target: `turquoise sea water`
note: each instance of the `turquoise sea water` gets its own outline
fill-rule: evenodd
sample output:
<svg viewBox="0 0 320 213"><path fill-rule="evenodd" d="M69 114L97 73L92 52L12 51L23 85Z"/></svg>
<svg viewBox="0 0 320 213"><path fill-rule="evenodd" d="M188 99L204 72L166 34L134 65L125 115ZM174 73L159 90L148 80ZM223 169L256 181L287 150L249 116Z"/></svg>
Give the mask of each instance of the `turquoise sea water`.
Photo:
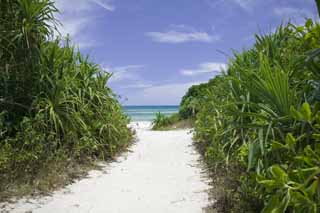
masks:
<svg viewBox="0 0 320 213"><path fill-rule="evenodd" d="M123 106L124 111L130 118L131 116L132 121L151 121L155 118L155 114L158 112L160 112L168 116L169 115L173 114L178 112L179 106Z"/></svg>

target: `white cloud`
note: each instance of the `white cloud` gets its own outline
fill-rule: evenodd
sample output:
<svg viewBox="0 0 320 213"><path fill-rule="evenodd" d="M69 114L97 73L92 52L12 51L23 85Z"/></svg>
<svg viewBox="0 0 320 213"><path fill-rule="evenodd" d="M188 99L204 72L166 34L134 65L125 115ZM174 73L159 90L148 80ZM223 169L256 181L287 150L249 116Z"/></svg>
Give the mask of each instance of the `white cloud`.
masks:
<svg viewBox="0 0 320 213"><path fill-rule="evenodd" d="M74 41L73 44L77 47L79 47L83 49L95 47L101 44L102 43L95 41L97 40L90 39L86 38L88 39L77 39L75 43Z"/></svg>
<svg viewBox="0 0 320 213"><path fill-rule="evenodd" d="M115 7L112 5L110 0L56 0L55 2L57 6L58 9L63 13L76 13L89 11L94 9L94 7L98 6L103 8L109 11L111 11L115 10Z"/></svg>
<svg viewBox="0 0 320 213"><path fill-rule="evenodd" d="M150 37L153 41L163 43L175 43L194 42L204 42L209 43L220 40L220 36L216 35L213 35L206 32L196 30L193 28L182 25L171 26L171 28L174 28L164 32L148 32L147 31L146 36Z"/></svg>
<svg viewBox="0 0 320 213"><path fill-rule="evenodd" d="M198 68L194 69L184 69L180 70L181 75L192 76L208 73L220 72L221 70L225 70L227 67L227 65L223 63L211 62L206 62L208 63L203 63L198 66Z"/></svg>
<svg viewBox="0 0 320 213"><path fill-rule="evenodd" d="M90 10L91 8L90 2L87 0L67 0L69 1L63 0L56 0L55 3L55 4L61 13L66 13L73 12L77 11L77 12Z"/></svg>
<svg viewBox="0 0 320 213"><path fill-rule="evenodd" d="M180 43L192 41L209 42L216 40L216 38L214 38L205 32L200 32L186 33L174 31L169 31L165 32L148 32L146 35L152 38L153 41L164 43Z"/></svg>
<svg viewBox="0 0 320 213"><path fill-rule="evenodd" d="M85 17L76 19L68 17L63 17L65 18L61 18L62 26L59 26L59 36L60 34L63 38L64 37L68 35L70 36L72 42L71 43L83 49L98 46L100 43L94 40L89 36L87 34L83 33L88 25L89 22L93 20L93 17ZM57 37L58 33L55 33Z"/></svg>
<svg viewBox="0 0 320 213"><path fill-rule="evenodd" d="M112 83L125 80L137 80L140 78L135 72L144 67L144 65L129 65L125 66L116 67L106 66L102 69L113 74L109 82L113 82Z"/></svg>
<svg viewBox="0 0 320 213"><path fill-rule="evenodd" d="M278 7L274 9L274 13L279 16L289 18L297 18L306 17L313 14L309 11L305 9L289 7Z"/></svg>
<svg viewBox="0 0 320 213"><path fill-rule="evenodd" d="M90 17L84 17L75 19L71 17L63 17L65 18L61 18L62 26L59 27L59 32L60 32L62 36L66 36L68 33L71 37L75 37L77 35L86 28L87 24L93 19Z"/></svg>
<svg viewBox="0 0 320 213"><path fill-rule="evenodd" d="M135 89L148 88L154 86L151 84L140 82L139 83L131 84L125 86L121 86L122 89Z"/></svg>
<svg viewBox="0 0 320 213"><path fill-rule="evenodd" d="M248 12L252 11L252 9L257 1L255 0L204 0L205 2L210 8L215 9L218 7L221 7L221 5L230 6L230 3L238 6L244 10Z"/></svg>
<svg viewBox="0 0 320 213"><path fill-rule="evenodd" d="M114 6L109 3L111 2L99 0L93 0L91 1L96 3L96 4L109 11L114 11L115 9L115 7Z"/></svg>
<svg viewBox="0 0 320 213"><path fill-rule="evenodd" d="M199 84L205 82L190 82L186 83L179 83L167 84L149 87L139 91L138 92L127 97L127 102L123 104L132 105L169 105L178 104L181 100L182 96L184 96L188 89L193 85Z"/></svg>
<svg viewBox="0 0 320 213"><path fill-rule="evenodd" d="M233 0L233 2L237 4L243 9L248 11L252 9L253 5L255 2L255 0Z"/></svg>
<svg viewBox="0 0 320 213"><path fill-rule="evenodd" d="M58 26L58 30L60 33L60 35L64 37L69 34L73 43L74 43L81 48L85 48L97 46L99 42L93 41L91 37L85 29L97 18L97 9L102 8L109 12L113 11L116 8L111 4L111 0L56 0L55 2L57 7L61 12L57 15L57 19L63 24ZM56 32L55 35L59 35Z"/></svg>

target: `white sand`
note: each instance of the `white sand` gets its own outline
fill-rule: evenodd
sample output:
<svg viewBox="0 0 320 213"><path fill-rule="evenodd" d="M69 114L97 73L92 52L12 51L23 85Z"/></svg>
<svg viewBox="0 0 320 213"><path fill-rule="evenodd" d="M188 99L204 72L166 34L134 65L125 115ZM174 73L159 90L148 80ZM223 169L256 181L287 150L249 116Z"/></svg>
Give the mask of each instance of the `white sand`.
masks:
<svg viewBox="0 0 320 213"><path fill-rule="evenodd" d="M119 158L119 161L104 166L103 171L94 171L90 172L89 177L79 181L69 186L62 190L55 192L52 196L39 199L23 199L6 207L11 212L41 212L45 213L70 212L77 212L126 213L193 213L202 212L208 203L208 196L206 191L209 187L201 173L198 160L199 156L192 146L191 134L188 134L188 130L157 132L149 130L150 123L140 123L130 125L137 129L138 142L131 147L132 151L124 156Z"/></svg>

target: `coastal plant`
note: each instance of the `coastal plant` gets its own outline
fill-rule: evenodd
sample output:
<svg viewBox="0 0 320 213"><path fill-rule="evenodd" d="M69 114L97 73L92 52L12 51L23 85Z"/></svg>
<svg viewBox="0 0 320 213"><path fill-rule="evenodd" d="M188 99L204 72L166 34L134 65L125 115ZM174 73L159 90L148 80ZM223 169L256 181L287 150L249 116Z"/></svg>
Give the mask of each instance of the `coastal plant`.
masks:
<svg viewBox="0 0 320 213"><path fill-rule="evenodd" d="M207 83L202 85L203 88L196 98L199 103L197 111L194 136L196 143L203 151L206 161L213 170L224 169L234 178L236 188L231 188L242 202L237 205L244 206L248 211L279 212L317 212L320 204L318 183L319 169L318 148L319 120L319 62L320 58L319 49L320 26L309 18L303 26L297 26L290 23L279 27L274 33L256 36L256 41L253 47L240 53L235 53L234 57L230 59L226 72L214 78Z"/></svg>
<svg viewBox="0 0 320 213"><path fill-rule="evenodd" d="M152 127L154 130L159 129L163 127L166 127L172 124L172 122L169 117L165 115L160 112L158 112L155 114L155 118L152 123L153 127Z"/></svg>
<svg viewBox="0 0 320 213"><path fill-rule="evenodd" d="M183 119L194 119L200 108L201 103L204 99L203 95L206 91L208 87L207 85L210 84L210 81L206 84L207 83L196 85L191 86L183 97L182 97L179 108L179 116Z"/></svg>
<svg viewBox="0 0 320 213"><path fill-rule="evenodd" d="M78 49L70 45L70 39L53 38L54 32L58 23L54 17L57 10L52 0L0 0L0 70L1 74L0 79L0 192L9 191L10 187L20 180L25 183L32 183L50 164L59 165L59 162L74 162L71 164L80 164L98 159L104 160L112 157L119 151L127 147L132 137L131 131L127 126L129 119L124 114L116 96L108 86L108 80L112 76L90 60L88 56L83 56Z"/></svg>

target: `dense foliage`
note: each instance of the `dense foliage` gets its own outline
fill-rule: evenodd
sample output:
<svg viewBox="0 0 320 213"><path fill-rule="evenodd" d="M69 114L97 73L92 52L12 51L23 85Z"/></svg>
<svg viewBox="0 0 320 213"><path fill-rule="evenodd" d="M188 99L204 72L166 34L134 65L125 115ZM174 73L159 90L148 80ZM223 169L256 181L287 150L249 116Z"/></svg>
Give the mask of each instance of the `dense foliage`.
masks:
<svg viewBox="0 0 320 213"><path fill-rule="evenodd" d="M172 125L184 127L190 128L189 127L193 126L194 121L198 112L203 101L207 101L205 96L208 89L212 83L213 83L214 79L206 83L191 86L188 90L186 94L183 96L179 106L179 112L170 116L166 116L160 112L156 114L156 116L153 122L153 130L163 130L172 129Z"/></svg>
<svg viewBox="0 0 320 213"><path fill-rule="evenodd" d="M202 86L201 95L196 97L199 103L195 131L195 139L205 151L205 157L210 166L217 168L237 168L242 176L237 176L240 187L237 189L241 195L242 201L247 200L255 205L255 211L261 210L265 212L319 212L320 206L320 110L320 25L308 19L304 26L295 26L291 24L281 26L271 35L256 36L256 42L251 49L238 53L230 60L226 73L216 77L207 84Z"/></svg>
<svg viewBox="0 0 320 213"><path fill-rule="evenodd" d="M68 40L53 39L53 32L58 23L54 18L54 14L57 10L51 0L0 0L0 137L0 175L1 183L11 182L20 177L29 180L50 162L54 162L71 158L80 161L99 158L103 159L108 158L127 145L131 138L131 132L127 127L128 119L122 112L121 108L113 93L106 85L111 74L105 72L97 65L89 61L87 57L82 56L80 52L70 45Z"/></svg>
<svg viewBox="0 0 320 213"><path fill-rule="evenodd" d="M179 114L182 119L194 119L199 111L201 107L202 103L204 103L207 99L206 95L207 93L208 88L209 88L215 84L214 79L210 79L209 82L191 86L188 90L186 94L182 97L179 108Z"/></svg>

